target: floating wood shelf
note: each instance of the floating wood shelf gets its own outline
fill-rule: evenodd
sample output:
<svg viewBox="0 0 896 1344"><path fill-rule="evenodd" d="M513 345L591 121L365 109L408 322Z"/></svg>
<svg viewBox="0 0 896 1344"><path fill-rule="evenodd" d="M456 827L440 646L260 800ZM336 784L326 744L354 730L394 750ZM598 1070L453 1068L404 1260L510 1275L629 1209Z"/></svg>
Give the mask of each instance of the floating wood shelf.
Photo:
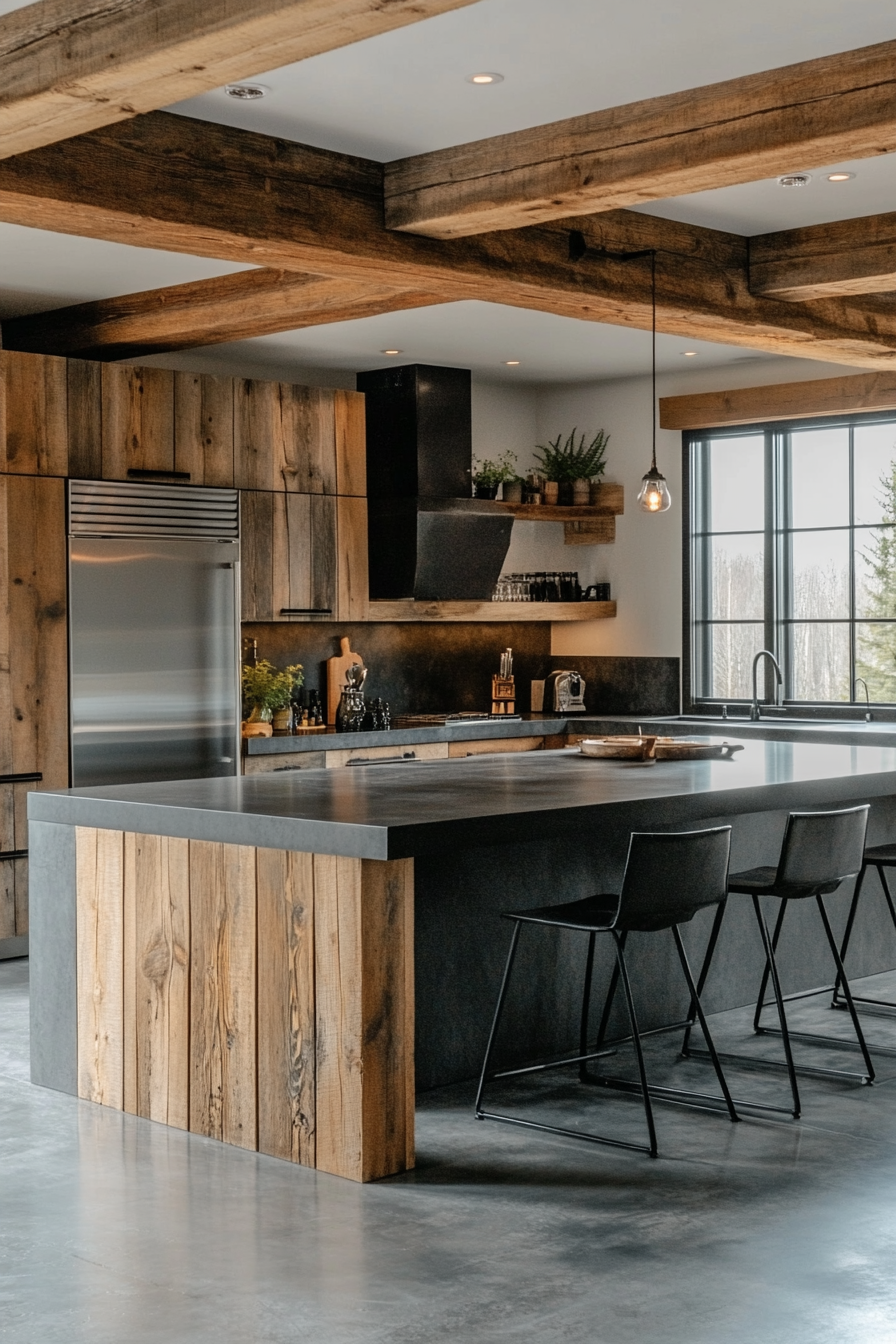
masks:
<svg viewBox="0 0 896 1344"><path fill-rule="evenodd" d="M607 483L601 486L600 502L592 505L543 505L497 501L503 508L512 513L515 518L528 521L563 522L585 522L591 520L605 519L624 513L624 488L621 484Z"/></svg>
<svg viewBox="0 0 896 1344"><path fill-rule="evenodd" d="M416 602L411 599L370 601L367 619L372 622L414 621L419 622L495 622L515 621L546 622L582 621L616 617L616 601L600 602L595 601L558 603L540 602Z"/></svg>

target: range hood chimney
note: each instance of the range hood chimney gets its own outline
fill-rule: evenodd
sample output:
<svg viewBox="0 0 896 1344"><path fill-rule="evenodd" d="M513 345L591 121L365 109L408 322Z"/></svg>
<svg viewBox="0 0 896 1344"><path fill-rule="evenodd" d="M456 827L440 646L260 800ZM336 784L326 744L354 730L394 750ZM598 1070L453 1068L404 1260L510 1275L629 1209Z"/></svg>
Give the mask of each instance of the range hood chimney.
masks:
<svg viewBox="0 0 896 1344"><path fill-rule="evenodd" d="M421 601L490 599L509 548L513 517L493 501L472 499L470 474L472 447L470 370L410 365L357 374L357 388L366 395L368 515L370 592L371 599L413 598Z"/></svg>

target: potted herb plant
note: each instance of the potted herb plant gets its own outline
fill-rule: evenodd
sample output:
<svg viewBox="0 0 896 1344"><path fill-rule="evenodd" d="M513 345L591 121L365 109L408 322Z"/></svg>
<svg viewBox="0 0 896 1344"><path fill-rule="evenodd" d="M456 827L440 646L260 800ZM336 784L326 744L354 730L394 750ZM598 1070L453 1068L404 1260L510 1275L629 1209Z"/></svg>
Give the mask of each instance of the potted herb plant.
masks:
<svg viewBox="0 0 896 1344"><path fill-rule="evenodd" d="M288 712L294 690L302 686L304 678L302 665L292 665L281 671L267 660L260 660L256 663L244 665L242 669L242 691L244 707L249 710L247 722L251 724L270 724L277 713Z"/></svg>
<svg viewBox="0 0 896 1344"><path fill-rule="evenodd" d="M475 498L495 499L500 485L507 481L512 481L517 478L516 467L516 456L509 450L495 461L487 459L480 461L473 457L471 472Z"/></svg>
<svg viewBox="0 0 896 1344"><path fill-rule="evenodd" d="M571 504L576 493L583 502L589 502L584 498L586 485L590 499L590 483L602 475L606 467L605 458L609 435L602 429L597 432L590 443L586 443L586 436L583 432L577 439L577 427L564 439L562 434L558 434L555 440L549 440L547 445L537 445L536 459L547 482L558 482L558 503Z"/></svg>

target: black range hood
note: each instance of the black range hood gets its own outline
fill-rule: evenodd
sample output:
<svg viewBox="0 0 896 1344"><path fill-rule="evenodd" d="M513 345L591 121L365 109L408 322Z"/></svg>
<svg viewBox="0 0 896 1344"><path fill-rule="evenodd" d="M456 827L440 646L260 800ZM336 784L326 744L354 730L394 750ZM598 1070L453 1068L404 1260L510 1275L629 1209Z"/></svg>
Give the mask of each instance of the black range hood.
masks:
<svg viewBox="0 0 896 1344"><path fill-rule="evenodd" d="M490 599L509 548L513 517L493 501L471 499L470 471L472 447L470 370L410 365L358 374L356 387L366 395L368 518L370 593L372 599L414 598L421 601Z"/></svg>

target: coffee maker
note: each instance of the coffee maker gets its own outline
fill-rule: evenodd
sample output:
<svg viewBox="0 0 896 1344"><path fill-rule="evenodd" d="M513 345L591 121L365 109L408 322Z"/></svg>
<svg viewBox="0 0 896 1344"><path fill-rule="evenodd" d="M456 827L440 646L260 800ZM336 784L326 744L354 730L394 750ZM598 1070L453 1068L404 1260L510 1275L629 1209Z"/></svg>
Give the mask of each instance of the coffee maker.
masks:
<svg viewBox="0 0 896 1344"><path fill-rule="evenodd" d="M546 705L559 714L568 714L585 713L586 709L584 701L585 683L581 675L575 670L560 670L551 673L545 681Z"/></svg>

